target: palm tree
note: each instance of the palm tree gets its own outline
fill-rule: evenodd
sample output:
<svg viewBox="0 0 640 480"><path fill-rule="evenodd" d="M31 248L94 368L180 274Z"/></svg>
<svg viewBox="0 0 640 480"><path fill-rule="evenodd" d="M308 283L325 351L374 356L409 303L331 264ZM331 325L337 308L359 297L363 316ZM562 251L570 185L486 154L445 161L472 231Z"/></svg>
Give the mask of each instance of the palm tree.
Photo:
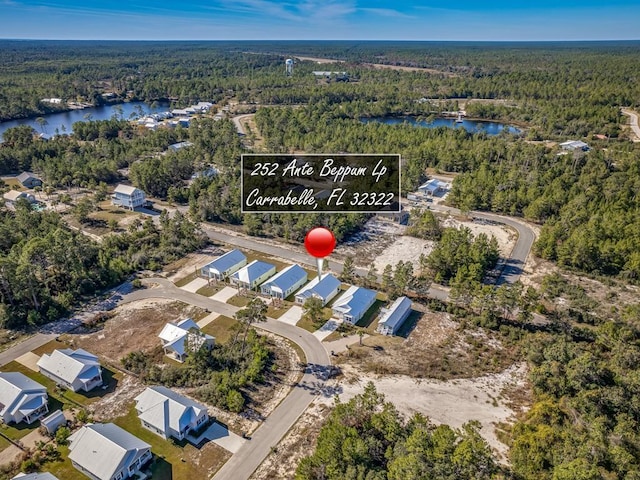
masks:
<svg viewBox="0 0 640 480"><path fill-rule="evenodd" d="M48 124L47 120L43 117L37 117L35 121L39 124L42 131L42 133L46 133L46 125L48 125Z"/></svg>

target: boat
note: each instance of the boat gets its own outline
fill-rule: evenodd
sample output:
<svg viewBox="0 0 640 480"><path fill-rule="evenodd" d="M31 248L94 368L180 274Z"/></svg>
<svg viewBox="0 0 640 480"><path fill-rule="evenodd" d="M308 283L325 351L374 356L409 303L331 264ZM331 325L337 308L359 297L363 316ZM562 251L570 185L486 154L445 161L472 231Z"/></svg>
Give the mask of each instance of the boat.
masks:
<svg viewBox="0 0 640 480"><path fill-rule="evenodd" d="M463 123L463 121L462 112L458 112L458 115L455 121L455 123Z"/></svg>

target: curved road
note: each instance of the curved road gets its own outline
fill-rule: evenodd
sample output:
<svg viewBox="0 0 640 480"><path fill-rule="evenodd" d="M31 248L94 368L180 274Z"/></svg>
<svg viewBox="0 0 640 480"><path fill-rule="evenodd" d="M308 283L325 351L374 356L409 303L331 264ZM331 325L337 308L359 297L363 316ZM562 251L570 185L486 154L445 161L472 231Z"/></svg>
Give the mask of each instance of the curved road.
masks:
<svg viewBox="0 0 640 480"><path fill-rule="evenodd" d="M267 418L253 434L251 440L247 441L223 466L214 476L214 480L241 480L248 479L270 452L271 446L276 446L314 399L321 395L332 397L334 393L324 385L331 365L328 353L318 339L309 332L301 328L269 318L266 322L253 325L258 328L284 337L300 346L306 357L306 366L304 375L285 398ZM188 292L177 287L171 282L163 278L149 278L141 281L146 285L158 284L157 287L138 290L124 296L123 303L150 298L165 298L177 300L232 317L239 308L195 293Z"/></svg>
<svg viewBox="0 0 640 480"><path fill-rule="evenodd" d="M631 129L636 137L631 139L635 142L640 142L640 129L638 117L638 114L631 110L626 108L622 108L621 110L623 114L630 117L630 125Z"/></svg>

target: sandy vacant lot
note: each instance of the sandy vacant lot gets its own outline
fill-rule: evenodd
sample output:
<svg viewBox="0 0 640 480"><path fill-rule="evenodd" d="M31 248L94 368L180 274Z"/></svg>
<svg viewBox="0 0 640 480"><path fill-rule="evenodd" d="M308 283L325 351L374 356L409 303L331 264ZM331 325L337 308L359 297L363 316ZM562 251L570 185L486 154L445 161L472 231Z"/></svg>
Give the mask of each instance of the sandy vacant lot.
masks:
<svg viewBox="0 0 640 480"><path fill-rule="evenodd" d="M387 264L394 266L400 261L410 261L413 265L415 271L419 271L419 259L421 254L428 256L431 252L435 245L435 242L430 241L407 236L401 236L379 254L373 262L378 272L382 272Z"/></svg>
<svg viewBox="0 0 640 480"><path fill-rule="evenodd" d="M379 392L384 394L387 400L395 404L399 411L408 417L417 412L422 413L438 424L444 423L456 428L471 420L478 420L482 426L480 433L497 452L503 455L507 452L508 447L500 442L495 433L495 424L509 421L515 413L500 396L503 390L525 384L526 364L517 364L499 373L472 379L463 379L447 381L427 380L418 380L405 376L378 376L364 375L356 370L348 369L344 370L346 381L340 382L340 400L345 401L362 392L369 381L373 382Z"/></svg>
<svg viewBox="0 0 640 480"><path fill-rule="evenodd" d="M191 307L176 301L164 299L149 299L122 305L113 311L114 316L105 322L104 325L86 333L74 334L68 336L74 348L80 347L106 359L111 363L119 365L121 358L131 352L139 350L150 351L160 345L160 341L157 336L167 322L192 317L202 316L203 310L196 307Z"/></svg>
<svg viewBox="0 0 640 480"><path fill-rule="evenodd" d="M448 218L441 223L445 227L451 227L458 228L462 226L469 228L475 236L481 233L486 234L489 238L493 235L498 242L500 252L503 257L509 256L517 240L517 235L514 230L502 224L492 224L488 222L462 222L452 218Z"/></svg>

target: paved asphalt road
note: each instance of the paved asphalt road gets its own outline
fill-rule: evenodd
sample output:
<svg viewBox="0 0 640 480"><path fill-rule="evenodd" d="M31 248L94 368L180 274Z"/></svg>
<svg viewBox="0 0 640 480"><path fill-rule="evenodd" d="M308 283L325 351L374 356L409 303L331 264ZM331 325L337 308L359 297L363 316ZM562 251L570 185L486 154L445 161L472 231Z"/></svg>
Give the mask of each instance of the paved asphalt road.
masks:
<svg viewBox="0 0 640 480"><path fill-rule="evenodd" d="M306 357L307 364L304 375L287 396L253 434L251 440L247 441L216 474L213 478L217 480L241 480L249 478L270 452L270 448L277 445L281 439L315 398L319 395L333 396L333 391L325 386L325 380L331 365L328 353L319 340L306 330L269 318L267 322L254 324L254 326L289 339L301 347ZM135 291L122 298L122 303L148 298L165 298L174 299L232 317L239 308L195 293L188 292L177 287L171 282L162 278L143 279L143 284L150 286L157 283L156 286Z"/></svg>
<svg viewBox="0 0 640 480"><path fill-rule="evenodd" d="M32 336L12 347L0 353L0 366L3 366L21 356L24 354L33 350L56 338L58 334L45 334L39 333Z"/></svg>

